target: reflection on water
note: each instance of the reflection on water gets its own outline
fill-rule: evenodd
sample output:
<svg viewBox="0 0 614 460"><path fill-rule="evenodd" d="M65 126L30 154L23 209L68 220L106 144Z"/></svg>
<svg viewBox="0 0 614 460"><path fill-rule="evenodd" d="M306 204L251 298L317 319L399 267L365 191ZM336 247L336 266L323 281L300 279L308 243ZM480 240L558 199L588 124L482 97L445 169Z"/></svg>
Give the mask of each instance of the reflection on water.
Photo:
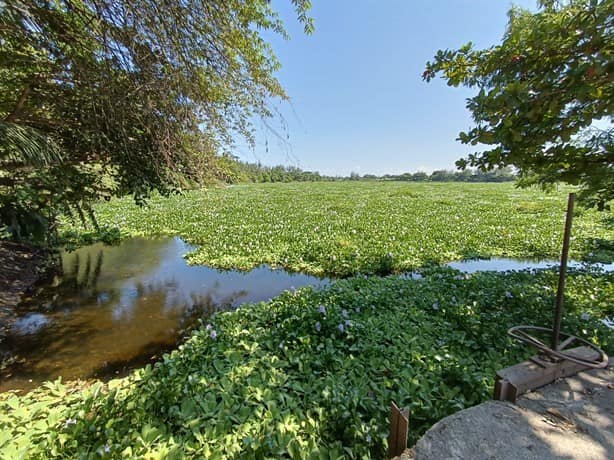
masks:
<svg viewBox="0 0 614 460"><path fill-rule="evenodd" d="M0 373L0 391L32 387L61 375L64 380L94 376L106 376L146 362L154 355L174 346L185 331L197 323L198 318L205 317L220 309L235 307L241 303L267 300L292 287L325 285L328 281L309 276L261 267L248 272L218 271L207 267L187 265L182 256L192 249L180 239L152 239L133 238L111 247L97 244L62 255L63 275L20 307L20 316L1 351L18 357L17 362Z"/></svg>
<svg viewBox="0 0 614 460"><path fill-rule="evenodd" d="M473 273L479 271L503 271L535 269L541 269L555 267L559 268L559 261L540 261L505 258L492 258L490 259L476 259L453 262L446 264L450 267L466 273ZM600 268L606 271L614 271L614 264L608 264L592 263L590 267ZM571 268L578 268L586 265L580 262L570 261L567 266Z"/></svg>

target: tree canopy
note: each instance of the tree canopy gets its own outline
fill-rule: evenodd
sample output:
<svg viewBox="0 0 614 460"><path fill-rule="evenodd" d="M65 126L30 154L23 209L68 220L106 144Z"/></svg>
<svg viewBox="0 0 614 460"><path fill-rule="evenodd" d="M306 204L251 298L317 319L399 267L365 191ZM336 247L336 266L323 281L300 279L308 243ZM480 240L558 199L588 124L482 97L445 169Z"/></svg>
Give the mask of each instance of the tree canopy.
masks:
<svg viewBox="0 0 614 460"><path fill-rule="evenodd" d="M458 161L456 165L462 169L469 166L488 171L496 167L513 166L518 170L522 185L537 184L547 187L559 181L581 186L583 198L602 207L614 197L614 134L611 118L614 106L614 2L610 0L572 0L566 1L542 0L536 13L515 7L510 10L508 26L500 44L480 51L469 43L456 50L439 50L431 63L427 62L423 78L429 81L439 74L452 86L463 86L479 89L477 95L468 99L467 104L476 126L459 134L459 140L465 144L486 146L483 150Z"/></svg>
<svg viewBox="0 0 614 460"><path fill-rule="evenodd" d="M271 117L270 99L287 97L274 75L280 64L262 34L267 31L287 36L282 22L267 0L196 0L176 1L134 0L16 0L0 3L0 231L31 236L37 230L46 231L61 211L83 215L92 200L114 194L132 193L140 201L154 189L167 194L185 178L197 179L204 169L213 168L215 154L222 145L231 144L237 133L253 142L251 120L255 117ZM307 33L312 30L309 0L290 0Z"/></svg>

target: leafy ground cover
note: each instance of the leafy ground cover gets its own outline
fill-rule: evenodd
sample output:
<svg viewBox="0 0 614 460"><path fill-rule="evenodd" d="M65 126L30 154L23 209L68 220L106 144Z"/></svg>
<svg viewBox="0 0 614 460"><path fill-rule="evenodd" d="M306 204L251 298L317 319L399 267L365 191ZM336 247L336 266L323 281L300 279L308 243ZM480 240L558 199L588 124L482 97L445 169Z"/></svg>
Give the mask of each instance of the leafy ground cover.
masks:
<svg viewBox="0 0 614 460"><path fill-rule="evenodd" d="M152 199L148 208L138 209L128 198L101 204L96 208L103 231L97 233L66 224L63 237L74 242L131 235L178 235L199 246L189 260L225 268L247 268L264 263L317 274L354 276L334 282L324 290L303 289L285 293L269 302L250 305L215 316L175 351L129 377L105 383L50 383L25 395L0 394L0 458L381 458L386 454L387 418L390 399L410 409L413 440L440 418L491 397L494 371L526 357L531 352L511 342L504 333L510 326L520 324L550 325L557 275L554 271L465 274L427 264L472 256L558 257L565 204L565 194L519 191L507 184L416 184L346 183L252 185ZM614 314L614 274L587 270L570 272L563 329L583 336L613 353L614 334L597 320ZM580 210L574 223L574 258L611 258L612 215ZM365 276L403 271L422 266L421 275Z"/></svg>
<svg viewBox="0 0 614 460"><path fill-rule="evenodd" d="M310 288L287 292L269 302L245 306L233 312L220 313L192 334L191 339L153 366L142 369L126 379L79 388L52 383L23 396L8 394L0 396L0 458L384 458L386 446L388 408L390 399L410 409L414 438L443 416L490 398L495 370L524 358L529 351L512 343L505 335L506 328L516 324L548 325L550 321L557 275L554 271L462 274L450 269L432 269L419 276L355 277L338 281L321 292ZM613 313L614 274L572 271L568 283L565 328L601 344L607 351L614 352L614 334L596 319Z"/></svg>
<svg viewBox="0 0 614 460"><path fill-rule="evenodd" d="M190 262L224 268L248 269L263 263L318 275L348 276L359 273L385 274L463 258L498 256L537 258L559 258L566 201L565 191L548 194L538 190L517 190L512 184L398 183L375 182L260 184L192 192L168 198L154 197L145 208L138 208L129 197L100 204L95 210L106 237L120 235L178 235L199 248L187 258ZM572 256L577 259L614 260L612 213L579 209L574 222ZM100 236L75 225L65 225L63 234L65 238L83 242Z"/></svg>

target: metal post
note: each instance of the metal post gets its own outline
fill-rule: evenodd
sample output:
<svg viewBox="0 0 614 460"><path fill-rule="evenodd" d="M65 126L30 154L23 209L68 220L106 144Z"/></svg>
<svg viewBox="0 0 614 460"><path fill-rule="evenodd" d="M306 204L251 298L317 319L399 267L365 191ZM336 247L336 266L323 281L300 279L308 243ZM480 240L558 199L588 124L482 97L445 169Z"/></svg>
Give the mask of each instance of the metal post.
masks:
<svg viewBox="0 0 614 460"><path fill-rule="evenodd" d="M557 294L556 299L554 320L552 340L552 344L551 348L554 350L558 350L559 344L559 337L561 326L565 281L569 249L575 194L570 192L568 199L567 213L566 218L560 267Z"/></svg>

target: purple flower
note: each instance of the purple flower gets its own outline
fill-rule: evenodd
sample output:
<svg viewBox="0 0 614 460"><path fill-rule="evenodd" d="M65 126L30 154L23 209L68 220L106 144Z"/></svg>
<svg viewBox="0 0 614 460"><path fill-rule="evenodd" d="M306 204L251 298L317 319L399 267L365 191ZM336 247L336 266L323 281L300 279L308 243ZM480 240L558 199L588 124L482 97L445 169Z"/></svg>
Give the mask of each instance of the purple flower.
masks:
<svg viewBox="0 0 614 460"><path fill-rule="evenodd" d="M505 297L508 298L513 298L513 294L509 291L506 291L505 293Z"/></svg>
<svg viewBox="0 0 614 460"><path fill-rule="evenodd" d="M341 313L342 313L342 317L345 318L349 317L348 316L348 311L345 309L343 309Z"/></svg>
<svg viewBox="0 0 614 460"><path fill-rule="evenodd" d="M212 329L212 325L211 324L207 324L205 329L207 330L211 330Z"/></svg>
<svg viewBox="0 0 614 460"><path fill-rule="evenodd" d="M343 324L340 324L336 327L338 328L340 332L344 332L345 328Z"/></svg>
<svg viewBox="0 0 614 460"><path fill-rule="evenodd" d="M319 332L320 332L321 328L321 326L320 322L316 322L315 327L316 331Z"/></svg>
<svg viewBox="0 0 614 460"><path fill-rule="evenodd" d="M214 330L212 330L210 334L211 339L214 339L215 340L217 336L217 332Z"/></svg>
<svg viewBox="0 0 614 460"><path fill-rule="evenodd" d="M324 305L320 305L318 309L320 314L326 314L326 309Z"/></svg>
<svg viewBox="0 0 614 460"><path fill-rule="evenodd" d="M352 324L351 320L345 320L345 325L346 327L350 327Z"/></svg>
<svg viewBox="0 0 614 460"><path fill-rule="evenodd" d="M439 306L438 302L434 302L436 303L433 303L432 307L434 310L438 310L439 308Z"/></svg>

